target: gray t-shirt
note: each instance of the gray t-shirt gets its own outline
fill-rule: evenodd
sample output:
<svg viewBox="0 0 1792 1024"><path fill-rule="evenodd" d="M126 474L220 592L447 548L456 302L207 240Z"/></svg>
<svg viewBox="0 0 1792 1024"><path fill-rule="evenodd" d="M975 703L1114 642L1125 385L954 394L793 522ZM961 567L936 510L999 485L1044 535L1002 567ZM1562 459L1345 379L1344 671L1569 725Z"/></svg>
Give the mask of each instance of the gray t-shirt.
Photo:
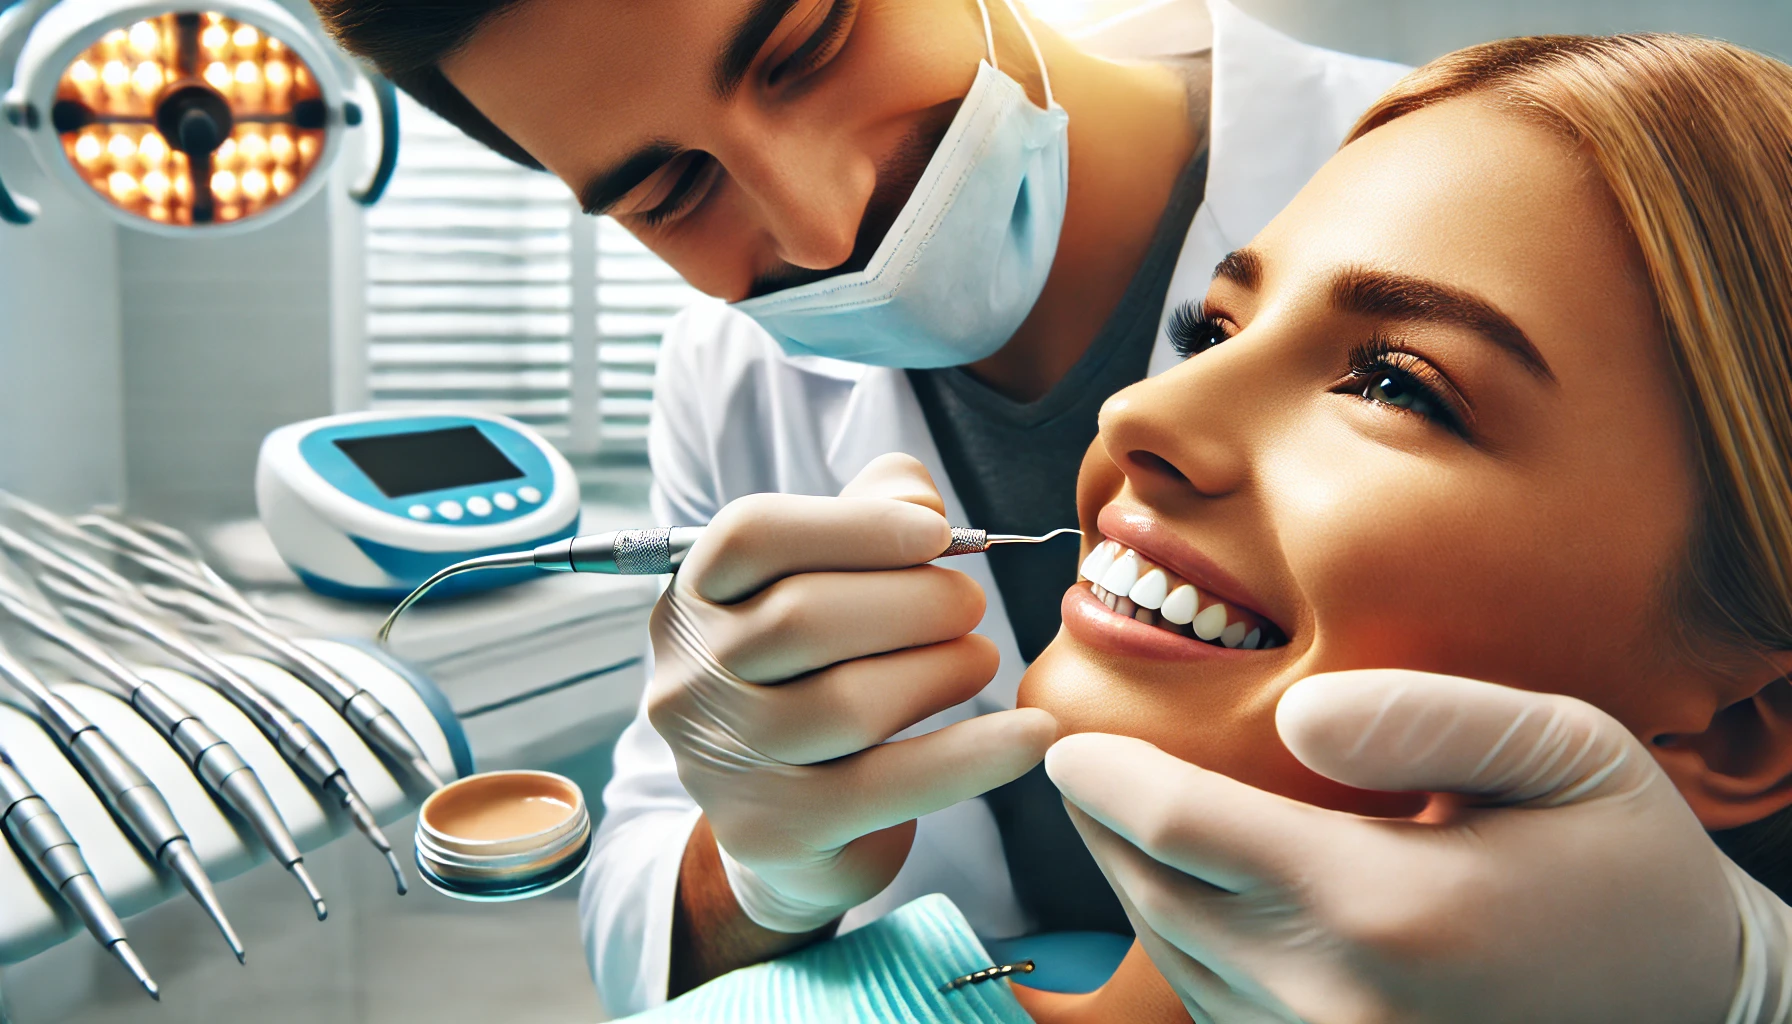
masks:
<svg viewBox="0 0 1792 1024"><path fill-rule="evenodd" d="M1193 218L1204 196L1208 155L1204 145L1179 175L1142 263L1110 317L1079 361L1045 396L1029 404L1008 399L959 368L907 372L947 472L971 525L993 532L1036 535L1076 523L1076 479L1083 456L1097 435L1097 412L1108 397L1145 377L1171 278ZM1064 812L1059 795L1041 768L985 796L1000 829L1017 896L1042 931L1096 930L1131 934L1128 920ZM1076 538L1066 537L1043 545L997 547L987 556L1023 658L1031 662L1058 633L1062 594L1076 581ZM1203 57L1190 68L1192 118L1204 120L1206 99Z"/></svg>

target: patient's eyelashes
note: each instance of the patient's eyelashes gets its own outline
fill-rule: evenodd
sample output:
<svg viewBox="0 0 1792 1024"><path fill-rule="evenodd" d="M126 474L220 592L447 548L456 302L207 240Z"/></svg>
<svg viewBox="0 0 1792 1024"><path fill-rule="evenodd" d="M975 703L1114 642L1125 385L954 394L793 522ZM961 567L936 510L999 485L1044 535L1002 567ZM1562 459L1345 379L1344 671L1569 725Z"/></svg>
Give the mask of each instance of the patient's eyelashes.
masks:
<svg viewBox="0 0 1792 1024"><path fill-rule="evenodd" d="M1172 311L1165 329L1173 349L1185 359L1214 347L1230 337L1221 321L1207 313L1193 301L1187 301L1177 305Z"/></svg>
<svg viewBox="0 0 1792 1024"><path fill-rule="evenodd" d="M1367 343L1353 348L1349 356L1349 373L1335 389L1398 412L1416 414L1466 438L1471 415L1459 392L1439 370L1422 357L1396 348L1384 337L1377 335Z"/></svg>

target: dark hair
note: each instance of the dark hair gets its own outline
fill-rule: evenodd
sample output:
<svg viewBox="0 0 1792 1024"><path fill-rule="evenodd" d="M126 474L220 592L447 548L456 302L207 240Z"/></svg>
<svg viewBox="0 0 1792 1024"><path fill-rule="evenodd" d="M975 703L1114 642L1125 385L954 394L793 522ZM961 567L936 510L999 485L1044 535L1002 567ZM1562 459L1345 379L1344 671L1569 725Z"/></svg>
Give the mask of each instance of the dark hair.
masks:
<svg viewBox="0 0 1792 1024"><path fill-rule="evenodd" d="M543 166L478 110L440 70L441 62L465 45L481 27L522 0L311 0L324 28L348 52L366 61L428 109L479 142L516 163L539 171Z"/></svg>

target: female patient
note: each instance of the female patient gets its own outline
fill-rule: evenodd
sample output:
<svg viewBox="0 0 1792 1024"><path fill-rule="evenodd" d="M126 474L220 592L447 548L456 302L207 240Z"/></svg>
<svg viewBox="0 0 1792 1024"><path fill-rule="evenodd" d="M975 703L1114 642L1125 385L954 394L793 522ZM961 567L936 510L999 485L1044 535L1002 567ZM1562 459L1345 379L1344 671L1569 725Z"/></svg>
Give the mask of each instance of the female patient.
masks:
<svg viewBox="0 0 1792 1024"><path fill-rule="evenodd" d="M1203 306L1178 312L1171 330L1188 361L1111 399L1080 481L1080 518L1091 543L1080 584L1065 595L1063 632L1025 678L1021 701L1051 710L1065 731L1135 735L1195 764L1306 802L1375 815L1415 814L1424 797L1350 790L1308 771L1281 746L1273 720L1279 695L1314 672L1373 667L1425 669L1580 697L1611 714L1646 742L1703 824L1757 877L1786 896L1792 830L1792 390L1792 68L1724 44L1680 37L1515 39L1455 53L1413 73L1364 117L1346 146L1259 237L1221 262ZM1038 1021L1187 1019L1179 1002L1137 947L1107 988L1083 998L1020 991Z"/></svg>

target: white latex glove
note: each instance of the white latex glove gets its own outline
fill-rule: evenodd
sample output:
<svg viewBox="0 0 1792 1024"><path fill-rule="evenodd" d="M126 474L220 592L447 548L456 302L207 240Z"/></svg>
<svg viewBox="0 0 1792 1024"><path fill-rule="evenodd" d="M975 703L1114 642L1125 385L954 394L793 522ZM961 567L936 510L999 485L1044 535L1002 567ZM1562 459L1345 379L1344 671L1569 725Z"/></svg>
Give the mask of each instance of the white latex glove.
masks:
<svg viewBox="0 0 1792 1024"><path fill-rule="evenodd" d="M673 749L682 783L706 814L735 896L748 917L768 929L796 934L817 928L881 891L899 871L914 836L914 819L1013 780L1038 763L1055 735L1055 721L1042 710L1024 709L985 715L898 742L881 742L933 714L967 700L992 678L998 660L992 641L970 633L985 609L981 589L962 573L926 564L951 542L937 492L924 467L903 455L873 461L837 498L764 494L738 500L721 510L691 552L654 612L651 629L656 665L648 701L649 720Z"/></svg>
<svg viewBox="0 0 1792 1024"><path fill-rule="evenodd" d="M1398 671L1364 671L1310 677L1281 699L1276 724L1287 747L1309 768L1340 782L1367 789L1467 794L1429 809L1418 821L1372 819L1318 808L1273 795L1173 758L1141 740L1098 734L1071 735L1052 747L1045 764L1150 954L1197 1022L1478 1022L1672 1024L1785 1022L1792 1014L1787 958L1792 911L1720 853L1646 749L1615 720L1582 701L1445 676Z"/></svg>

